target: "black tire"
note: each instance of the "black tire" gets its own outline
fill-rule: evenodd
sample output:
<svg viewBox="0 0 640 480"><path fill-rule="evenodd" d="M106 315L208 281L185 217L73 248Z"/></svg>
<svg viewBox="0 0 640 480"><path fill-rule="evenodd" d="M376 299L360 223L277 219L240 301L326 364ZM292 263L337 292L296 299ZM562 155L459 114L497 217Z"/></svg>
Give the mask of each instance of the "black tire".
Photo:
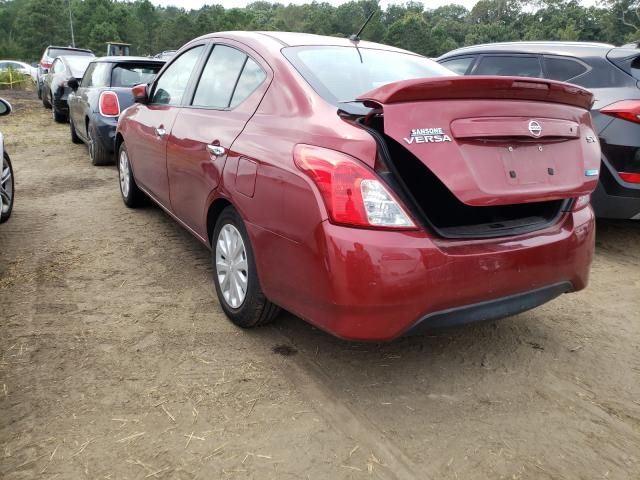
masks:
<svg viewBox="0 0 640 480"><path fill-rule="evenodd" d="M119 147L117 164L118 170L118 177L120 190L124 204L129 208L135 208L141 205L144 199L143 192L138 188L133 175L130 162L125 144L123 143ZM125 162L128 173L126 180L123 177L123 162ZM125 193L125 183L127 187ZM123 161L123 153L125 157Z"/></svg>
<svg viewBox="0 0 640 480"><path fill-rule="evenodd" d="M98 138L94 127L90 123L87 130L88 134L88 145L91 162L94 166L101 166L111 164L113 163L113 156L105 148L102 142Z"/></svg>
<svg viewBox="0 0 640 480"><path fill-rule="evenodd" d="M10 189L11 187L10 196L10 200L8 204L8 208L4 208L4 200L2 210L0 210L0 223L3 223L7 221L11 215L14 202L15 194L15 185L12 166L9 156L6 152L3 152L3 159L2 166L0 169L0 179L3 178L3 174L5 169L5 165L8 166L10 176Z"/></svg>
<svg viewBox="0 0 640 480"><path fill-rule="evenodd" d="M39 82L38 81L37 91L37 95L40 100L42 99L42 88Z"/></svg>
<svg viewBox="0 0 640 480"><path fill-rule="evenodd" d="M49 98L47 97L49 96L47 92L49 92L46 90L42 92L42 102L45 108L52 108L52 106Z"/></svg>
<svg viewBox="0 0 640 480"><path fill-rule="evenodd" d="M52 114L53 118L56 123L66 123L68 118L67 113L63 112L56 108L55 104L55 100L52 104Z"/></svg>
<svg viewBox="0 0 640 480"><path fill-rule="evenodd" d="M212 260L214 272L214 283L220 304L227 317L236 325L243 328L249 328L261 326L272 322L280 311L279 307L268 300L262 291L259 281L252 248L243 220L232 206L228 206L221 213L217 220L212 237ZM219 238L222 231L228 225L240 234L244 247L244 254L242 258L246 260L247 270L238 269L246 277L247 281L245 296L241 303L234 308L227 300L223 294L217 267L218 241L224 242L224 238ZM224 254L221 248L220 255Z"/></svg>
<svg viewBox="0 0 640 480"><path fill-rule="evenodd" d="M79 136L78 136L76 131L75 126L71 118L69 118L70 134L71 139L72 143L76 144L80 144L83 143Z"/></svg>

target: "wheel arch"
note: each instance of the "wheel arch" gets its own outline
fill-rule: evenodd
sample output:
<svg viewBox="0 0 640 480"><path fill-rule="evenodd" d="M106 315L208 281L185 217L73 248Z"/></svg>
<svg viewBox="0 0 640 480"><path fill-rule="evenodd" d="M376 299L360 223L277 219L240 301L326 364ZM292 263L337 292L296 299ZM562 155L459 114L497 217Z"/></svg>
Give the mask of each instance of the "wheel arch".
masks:
<svg viewBox="0 0 640 480"><path fill-rule="evenodd" d="M234 206L227 198L223 197L218 197L210 204L208 209L206 217L206 228L208 244L211 245L213 235L213 231L218 218L224 209L229 206Z"/></svg>
<svg viewBox="0 0 640 480"><path fill-rule="evenodd" d="M124 139L122 133L118 131L116 134L114 146L115 155L117 156L121 145L124 141Z"/></svg>

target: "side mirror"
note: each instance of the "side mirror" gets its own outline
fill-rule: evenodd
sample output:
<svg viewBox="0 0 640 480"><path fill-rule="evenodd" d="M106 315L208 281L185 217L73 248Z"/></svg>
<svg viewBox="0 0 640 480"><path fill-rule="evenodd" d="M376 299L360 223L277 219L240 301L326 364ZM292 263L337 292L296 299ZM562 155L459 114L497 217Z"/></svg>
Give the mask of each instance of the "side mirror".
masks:
<svg viewBox="0 0 640 480"><path fill-rule="evenodd" d="M1 98L0 99L0 116L4 116L10 114L12 110L12 108L9 102Z"/></svg>
<svg viewBox="0 0 640 480"><path fill-rule="evenodd" d="M134 102L144 104L148 102L148 84L140 84L132 87L132 91Z"/></svg>
<svg viewBox="0 0 640 480"><path fill-rule="evenodd" d="M75 93L79 87L79 83L77 79L75 78L71 78L67 83L69 88L71 88Z"/></svg>

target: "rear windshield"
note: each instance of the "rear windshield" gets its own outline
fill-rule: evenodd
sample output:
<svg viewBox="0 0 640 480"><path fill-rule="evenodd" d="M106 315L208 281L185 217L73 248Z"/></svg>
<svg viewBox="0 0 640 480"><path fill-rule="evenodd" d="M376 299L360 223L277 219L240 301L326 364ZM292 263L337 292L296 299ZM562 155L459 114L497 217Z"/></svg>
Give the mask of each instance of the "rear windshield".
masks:
<svg viewBox="0 0 640 480"><path fill-rule="evenodd" d="M89 64L93 61L93 57L85 56L75 56L69 57L65 55L65 61L69 67L73 76L80 79L83 75Z"/></svg>
<svg viewBox="0 0 640 480"><path fill-rule="evenodd" d="M94 57L93 53L84 51L75 50L67 49L53 48L48 50L48 57L53 58L60 56L89 56Z"/></svg>
<svg viewBox="0 0 640 480"><path fill-rule="evenodd" d="M455 75L451 71L429 59L416 55L377 49L333 46L305 46L284 48L282 51L285 56L302 75L317 93L333 104L350 101L365 93L388 83L408 79Z"/></svg>
<svg viewBox="0 0 640 480"><path fill-rule="evenodd" d="M132 87L139 84L151 82L156 74L162 66L162 64L146 64L142 65L138 64L124 64L120 65L116 65L112 70L111 85L113 87Z"/></svg>

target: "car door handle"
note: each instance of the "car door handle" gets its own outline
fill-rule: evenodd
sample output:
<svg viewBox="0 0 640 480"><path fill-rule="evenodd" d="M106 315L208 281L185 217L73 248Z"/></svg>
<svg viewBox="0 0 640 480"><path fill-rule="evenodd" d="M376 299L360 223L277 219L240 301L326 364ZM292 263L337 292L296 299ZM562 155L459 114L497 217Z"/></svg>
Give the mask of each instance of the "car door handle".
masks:
<svg viewBox="0 0 640 480"><path fill-rule="evenodd" d="M155 132L156 136L161 137L162 137L166 135L166 130L162 127L157 127L159 128L155 128Z"/></svg>
<svg viewBox="0 0 640 480"><path fill-rule="evenodd" d="M206 146L209 153L217 157L221 156L225 154L226 150L225 148L219 145L214 145L210 144Z"/></svg>

